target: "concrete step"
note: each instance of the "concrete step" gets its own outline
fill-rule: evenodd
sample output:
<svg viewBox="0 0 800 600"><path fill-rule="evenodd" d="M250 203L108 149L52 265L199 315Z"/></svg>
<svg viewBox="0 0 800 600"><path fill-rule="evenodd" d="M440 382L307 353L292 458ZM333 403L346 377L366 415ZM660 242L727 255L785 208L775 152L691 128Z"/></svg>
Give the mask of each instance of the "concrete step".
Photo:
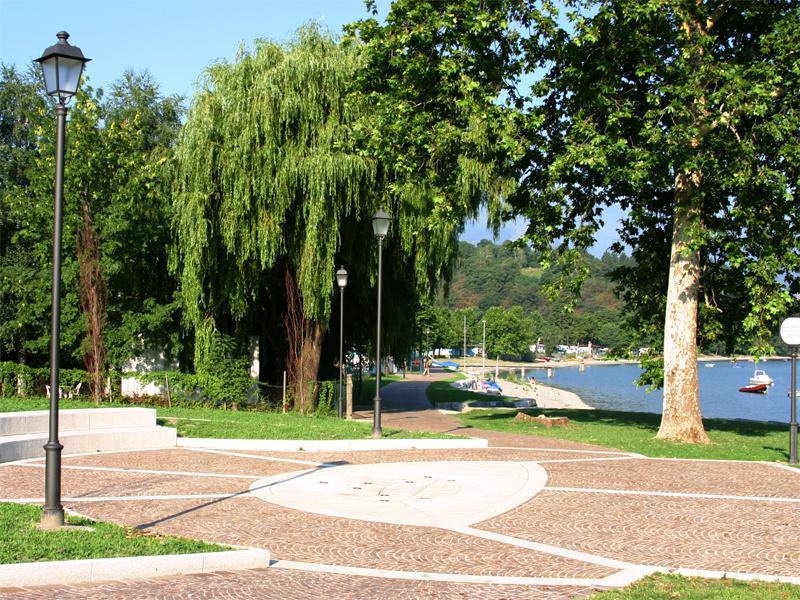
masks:
<svg viewBox="0 0 800 600"><path fill-rule="evenodd" d="M152 427L156 425L156 410L151 408L108 408L59 410L59 432L65 432L74 430L79 431L110 429L121 427ZM0 436L31 434L49 431L49 411L25 411L17 412L0 413Z"/></svg>
<svg viewBox="0 0 800 600"><path fill-rule="evenodd" d="M129 450L149 450L176 447L177 441L176 429L157 426L148 427L123 427L64 431L59 434L59 441L64 446L63 454L67 454ZM48 438L48 433L39 432L27 434L0 436L0 463L26 459L44 457L45 452L43 447Z"/></svg>
<svg viewBox="0 0 800 600"><path fill-rule="evenodd" d="M177 438L175 429L156 426L156 409L132 407L127 408L70 409L59 411L59 440L64 447L63 454L105 451L157 449L175 447ZM49 429L49 411L29 411L25 412L0 413L0 463L26 459L44 457L43 445L47 442Z"/></svg>

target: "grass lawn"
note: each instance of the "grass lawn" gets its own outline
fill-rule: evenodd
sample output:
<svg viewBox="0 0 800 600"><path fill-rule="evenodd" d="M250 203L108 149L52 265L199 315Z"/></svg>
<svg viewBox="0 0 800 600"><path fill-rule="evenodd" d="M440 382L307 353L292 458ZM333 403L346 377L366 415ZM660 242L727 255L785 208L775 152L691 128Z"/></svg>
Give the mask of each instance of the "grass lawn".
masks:
<svg viewBox="0 0 800 600"><path fill-rule="evenodd" d="M714 444L707 446L669 442L655 439L661 416L657 414L601 410L551 409L524 409L525 413L533 415L566 416L571 420L569 426L548 428L541 424L515 420L516 411L479 410L458 415L465 426L498 431L538 435L571 440L621 450L635 452L651 457L696 458L739 460L788 461L789 427L756 422L720 419L704 419L704 426Z"/></svg>
<svg viewBox="0 0 800 600"><path fill-rule="evenodd" d="M238 439L329 440L370 438L372 433L371 424L324 416L307 416L294 413L235 411L210 408L156 407L158 424L176 427L179 437ZM30 398L0 398L0 412L36 410L48 410L49 403L46 397ZM384 438L442 438L453 437L442 434L406 431L384 428ZM61 409L82 408L96 408L94 401L77 399L60 401ZM112 407L133 406L128 404L101 403L101 407Z"/></svg>
<svg viewBox="0 0 800 600"><path fill-rule="evenodd" d="M621 590L612 590L593 594L590 600L669 600L680 599L703 600L741 600L766 599L781 600L800 599L800 586L788 584L755 581L750 582L727 579L718 580L662 574L656 574L645 578Z"/></svg>
<svg viewBox="0 0 800 600"><path fill-rule="evenodd" d="M41 514L41 507L0 502L0 564L97 558L159 555L224 551L232 548L183 538L155 535L107 523L76 517L66 516L66 524L92 527L93 531L80 529L53 531L42 531L37 528Z"/></svg>

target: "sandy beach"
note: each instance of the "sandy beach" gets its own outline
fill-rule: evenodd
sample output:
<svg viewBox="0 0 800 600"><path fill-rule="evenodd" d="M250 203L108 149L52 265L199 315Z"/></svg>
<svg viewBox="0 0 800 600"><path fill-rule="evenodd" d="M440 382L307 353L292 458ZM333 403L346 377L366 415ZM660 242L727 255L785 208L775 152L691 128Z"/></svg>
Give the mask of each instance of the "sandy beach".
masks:
<svg viewBox="0 0 800 600"><path fill-rule="evenodd" d="M537 383L516 383L500 378L498 382L503 391L501 396L510 398L525 399L535 399L538 407L554 409L562 408L575 409L592 409L594 408L584 403L578 395L572 392ZM486 399L490 400L498 398L487 394ZM451 384L454 388L459 389L457 385Z"/></svg>
<svg viewBox="0 0 800 600"><path fill-rule="evenodd" d="M526 399L530 398L535 399L539 408L559 408L582 409L592 409L594 408L584 403L578 395L572 392L555 388L538 383L532 384L520 384L501 379L498 381L503 391L503 396L508 396Z"/></svg>

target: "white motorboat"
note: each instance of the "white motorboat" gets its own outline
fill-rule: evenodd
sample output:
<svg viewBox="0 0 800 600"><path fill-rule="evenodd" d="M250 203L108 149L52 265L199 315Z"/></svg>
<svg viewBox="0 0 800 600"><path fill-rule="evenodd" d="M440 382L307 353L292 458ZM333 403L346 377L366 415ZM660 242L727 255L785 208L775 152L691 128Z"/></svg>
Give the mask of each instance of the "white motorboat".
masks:
<svg viewBox="0 0 800 600"><path fill-rule="evenodd" d="M759 384L774 385L773 379L763 370L756 369L753 375L749 381L752 384Z"/></svg>

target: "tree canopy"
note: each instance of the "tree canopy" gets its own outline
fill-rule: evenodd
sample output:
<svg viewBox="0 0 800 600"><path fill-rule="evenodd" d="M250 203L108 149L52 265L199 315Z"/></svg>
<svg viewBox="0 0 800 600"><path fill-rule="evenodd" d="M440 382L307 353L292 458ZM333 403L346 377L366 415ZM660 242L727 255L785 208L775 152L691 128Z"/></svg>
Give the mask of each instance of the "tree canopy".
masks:
<svg viewBox="0 0 800 600"><path fill-rule="evenodd" d="M755 352L763 352L778 319L796 305L790 293L798 291L800 259L796 242L800 212L796 189L798 158L798 74L797 48L800 17L795 1L740 2L628 0L570 0L561 16L546 2L528 46L529 70L545 70L532 92L535 100L529 116L530 149L525 159L526 175L516 205L529 220L528 239L545 252L553 239L561 240L562 256L571 257L570 249L588 247L602 221L602 207L617 203L627 212L620 231L622 241L634 250L635 265L618 272L625 298L642 332L663 330L665 405L660 437L707 442L700 420L696 371L698 303L701 321L699 336L719 336L731 345L746 338Z"/></svg>
<svg viewBox="0 0 800 600"><path fill-rule="evenodd" d="M110 299L105 321L104 339L108 362L117 368L141 350L142 340L160 344L169 352L177 353L180 347L174 295L177 288L165 265L170 238L165 189L167 157L180 122L180 98L164 98L147 74L125 73L107 95L85 83L70 108L65 163L62 325L61 339L66 365L79 363L85 352L86 323L81 303L79 240L87 216L99 243L99 265ZM44 94L37 71L20 74L10 67L3 67L0 82L0 293L0 346L6 357L33 364L46 362L49 339L53 218L54 126L53 107Z"/></svg>

